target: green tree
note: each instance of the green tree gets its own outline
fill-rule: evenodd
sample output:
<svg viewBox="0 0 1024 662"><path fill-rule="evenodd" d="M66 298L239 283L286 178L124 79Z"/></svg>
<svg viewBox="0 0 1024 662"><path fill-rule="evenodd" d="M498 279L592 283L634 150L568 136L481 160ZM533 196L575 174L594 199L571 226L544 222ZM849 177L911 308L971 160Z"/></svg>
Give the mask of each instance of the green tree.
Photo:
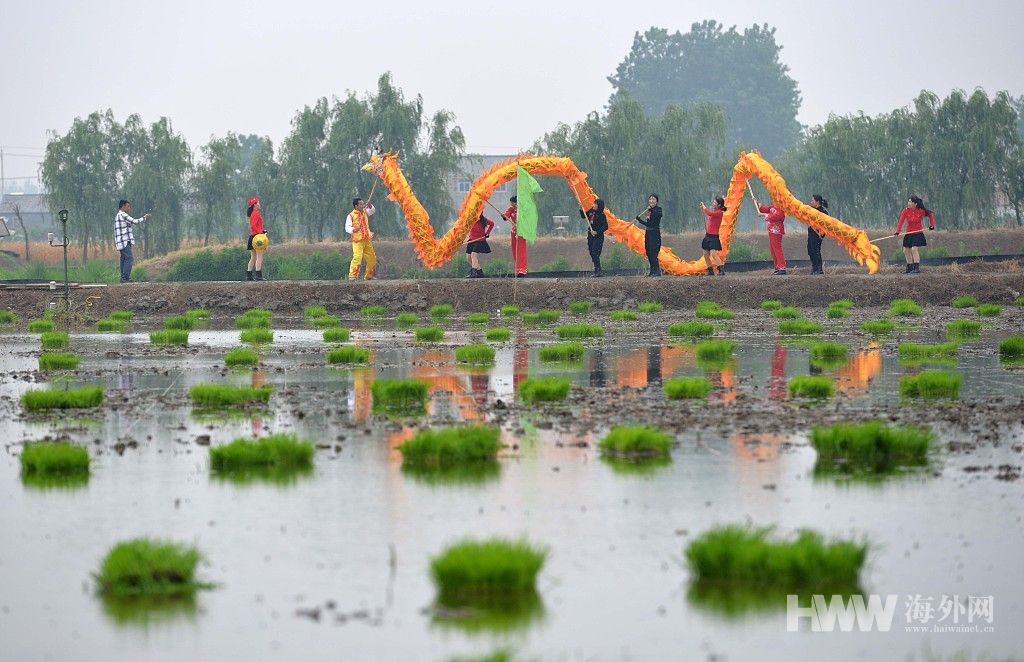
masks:
<svg viewBox="0 0 1024 662"><path fill-rule="evenodd" d="M796 83L789 75L789 69L780 59L781 48L775 40L775 29L766 25L754 25L739 32L735 26L728 29L713 20L692 24L690 31L684 34L653 27L643 34L636 33L630 52L608 79L615 89L612 99L624 93L636 98L648 115L659 115L670 106L701 102L713 103L722 107L728 122L726 141L730 149L740 146L757 147L770 159L799 140L801 128L796 118L801 101Z"/></svg>
<svg viewBox="0 0 1024 662"><path fill-rule="evenodd" d="M243 160L241 142L236 134L228 133L224 138L213 138L201 148L202 160L196 168L191 185L195 205L192 220L192 230L195 236L202 239L204 245L208 245L212 238L222 238L247 232L241 230L244 219L244 206L246 201L242 199L241 185Z"/></svg>

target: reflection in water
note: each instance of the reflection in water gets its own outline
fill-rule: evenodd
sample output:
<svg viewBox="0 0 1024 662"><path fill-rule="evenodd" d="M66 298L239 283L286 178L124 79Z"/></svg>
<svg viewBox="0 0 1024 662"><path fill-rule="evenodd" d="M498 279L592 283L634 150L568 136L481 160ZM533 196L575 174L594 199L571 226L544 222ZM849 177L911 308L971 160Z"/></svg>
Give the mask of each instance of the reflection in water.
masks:
<svg viewBox="0 0 1024 662"><path fill-rule="evenodd" d="M601 455L601 461L612 469L614 473L623 476L630 477L649 477L656 473L659 469L667 466L672 463L671 457L665 457L649 458L641 460L632 460L624 458L610 457L606 455Z"/></svg>
<svg viewBox="0 0 1024 662"><path fill-rule="evenodd" d="M72 491L87 487L90 477L90 473L79 473L59 475L47 474L26 474L22 471L21 478L23 486L30 489L42 491Z"/></svg>
<svg viewBox="0 0 1024 662"><path fill-rule="evenodd" d="M689 603L705 613L721 617L727 620L738 620L750 615L758 615L768 612L785 611L787 603L787 595L794 593L792 589L776 589L762 586L754 587L739 585L697 581L690 584L686 597ZM847 587L829 587L815 589L806 593L798 593L801 606L808 606L813 594L838 595L848 598L854 595L862 595L863 591L859 586Z"/></svg>
<svg viewBox="0 0 1024 662"><path fill-rule="evenodd" d="M646 385L659 384L662 379L662 369L661 354L662 348L659 346L652 346L647 349L647 360L646 364L647 370L646 381Z"/></svg>
<svg viewBox="0 0 1024 662"><path fill-rule="evenodd" d="M857 352L837 374L838 390L847 395L854 395L867 393L873 380L881 374L882 368L882 359L880 350L875 348Z"/></svg>
<svg viewBox="0 0 1024 662"><path fill-rule="evenodd" d="M113 623L122 626L147 628L179 620L194 621L198 612L196 597L191 595L144 597L117 597L105 595L100 597L103 610Z"/></svg>
<svg viewBox="0 0 1024 662"><path fill-rule="evenodd" d="M433 607L432 626L442 629L455 629L469 635L512 632L525 629L543 621L545 616L545 608L541 597L534 591L513 601L507 601L497 604L438 603Z"/></svg>
<svg viewBox="0 0 1024 662"><path fill-rule="evenodd" d="M251 379L251 387L258 388L265 386L267 382L266 374L264 370L258 369L253 369ZM263 421L261 416L257 414L251 418L252 436L256 438L260 437L263 429Z"/></svg>
<svg viewBox="0 0 1024 662"><path fill-rule="evenodd" d="M787 388L785 372L785 364L787 352L787 347L780 343L776 345L772 355L769 381L768 396L769 400L784 400L787 396Z"/></svg>
<svg viewBox="0 0 1024 662"><path fill-rule="evenodd" d="M230 483L236 486L243 486L257 484L270 484L282 487L287 487L298 483L300 479L312 478L314 471L312 466L305 467L255 467L251 468L211 471L211 479L218 482Z"/></svg>
<svg viewBox="0 0 1024 662"><path fill-rule="evenodd" d="M402 464L401 470L403 475L411 478L420 483L435 487L468 486L479 486L492 482L500 477L500 464L496 461L458 465L431 467L421 467L412 465Z"/></svg>

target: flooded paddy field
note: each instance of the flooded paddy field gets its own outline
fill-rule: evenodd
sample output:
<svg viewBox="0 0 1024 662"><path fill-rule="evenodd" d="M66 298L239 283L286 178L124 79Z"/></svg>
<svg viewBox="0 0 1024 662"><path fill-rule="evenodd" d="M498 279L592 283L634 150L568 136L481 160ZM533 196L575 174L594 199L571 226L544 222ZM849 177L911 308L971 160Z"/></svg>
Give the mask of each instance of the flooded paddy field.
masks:
<svg viewBox="0 0 1024 662"><path fill-rule="evenodd" d="M1017 659L1024 650L1024 481L1024 368L999 356L999 343L1024 329L1024 308L1006 306L999 316L979 318L969 310L927 306L922 317L886 317L887 308L853 308L848 318L826 319L823 309L802 311L824 329L811 336L781 336L772 312L741 309L731 320L713 320L713 338L735 341L724 357L698 357L697 340L667 335L669 324L694 320L693 311L639 313L635 321L610 321L607 310L562 316L557 324L524 325L519 316L471 326L460 315L437 323L446 332L441 342L416 342L413 330L397 328L392 310L384 320L342 319L353 346L370 350L366 366L328 366L322 332L299 318L274 317L272 344L259 345L256 367L227 368L224 353L243 345L230 317L216 317L191 331L187 347L153 347L148 331L162 328L165 318L148 315L117 335L72 328L69 349L82 360L74 371L39 372L40 340L21 323L0 329L0 588L2 659L291 659L416 660L476 659L504 650L515 659L571 660L790 659ZM688 544L713 527L726 524L773 526L786 537L802 528L869 543L859 587L864 595L899 596L890 631L812 633L806 621L789 633L785 600L698 591L683 554ZM429 562L452 542L491 535L526 539L548 550L533 602L486 616L438 605ZM186 542L203 553L198 575L215 586L188 599L144 603L100 597L93 574L113 544L142 536ZM925 426L937 436L925 467L863 477L823 470L809 437L815 425L872 420ZM499 426L502 446L494 470L437 474L404 469L399 447L422 429L477 423ZM241 437L260 438L281 432L315 443L312 471L227 477L211 469L209 451ZM86 480L44 484L21 477L20 458L27 441L66 438L88 449L92 467ZM613 425L655 425L673 438L669 461L627 466L603 459L597 445ZM413 378L427 384L428 405L419 417L375 414L373 383L392 378ZM103 386L103 406L44 414L27 412L20 399L30 389ZM188 394L199 383L273 388L269 403L230 410L199 411ZM965 318L984 322L980 335L963 339L941 363L900 360L901 343L945 343L947 322ZM542 362L540 350L557 342L555 327L576 322L600 324L605 336L583 340L584 354L577 362ZM944 371L960 375L959 396L926 401L901 395L901 377ZM496 343L493 365L472 367L456 363L455 348L484 341L485 327L509 327L510 340ZM564 402L526 403L516 393L526 378L565 376L572 386ZM668 401L662 389L666 379L706 376L712 389L704 398ZM790 396L789 381L808 374L827 378L835 394L821 400ZM966 622L971 597L990 597L990 620L970 614L983 631L942 631L931 626ZM812 359L812 343L825 340L847 345L845 357L824 363ZM870 336L859 325L880 318L894 321L892 332ZM934 607L926 621L913 604Z"/></svg>

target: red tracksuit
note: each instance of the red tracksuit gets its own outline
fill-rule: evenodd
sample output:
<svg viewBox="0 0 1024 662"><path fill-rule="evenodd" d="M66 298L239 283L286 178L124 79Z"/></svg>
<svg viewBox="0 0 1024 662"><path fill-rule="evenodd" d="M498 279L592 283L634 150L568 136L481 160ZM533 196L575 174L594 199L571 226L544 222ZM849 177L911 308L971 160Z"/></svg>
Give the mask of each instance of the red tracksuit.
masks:
<svg viewBox="0 0 1024 662"><path fill-rule="evenodd" d="M527 272L527 243L525 239L518 236L516 231L517 207L511 205L502 217L512 222L511 239L511 249L515 266L515 273L525 275Z"/></svg>
<svg viewBox="0 0 1024 662"><path fill-rule="evenodd" d="M915 233L920 233L923 229L922 221L926 215L923 209L916 207L913 208L907 207L901 213L895 233L900 233L905 220L907 224L906 230L908 234ZM935 221L934 214L929 211L927 215L929 219L929 226L931 230L935 230Z"/></svg>
<svg viewBox="0 0 1024 662"><path fill-rule="evenodd" d="M769 236L770 251L774 265L775 270L782 270L786 269L785 257L784 257L782 240L785 232L784 227L785 216L783 212L774 206L766 205L759 205L759 213L766 214L767 228Z"/></svg>

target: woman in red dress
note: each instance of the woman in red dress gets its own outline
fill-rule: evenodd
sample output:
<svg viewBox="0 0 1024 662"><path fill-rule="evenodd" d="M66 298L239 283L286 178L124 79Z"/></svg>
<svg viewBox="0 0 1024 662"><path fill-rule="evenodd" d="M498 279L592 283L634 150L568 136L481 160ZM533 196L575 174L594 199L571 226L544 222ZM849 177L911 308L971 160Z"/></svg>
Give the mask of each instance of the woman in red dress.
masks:
<svg viewBox="0 0 1024 662"><path fill-rule="evenodd" d="M935 230L935 220L933 212L927 209L921 197L912 194L908 201L908 206L902 211L895 232L896 236L900 234L905 221L907 225L903 243L903 250L907 264L905 273L920 273L920 262L919 247L926 246L927 242L924 234L922 221L926 216L929 220L929 230Z"/></svg>

